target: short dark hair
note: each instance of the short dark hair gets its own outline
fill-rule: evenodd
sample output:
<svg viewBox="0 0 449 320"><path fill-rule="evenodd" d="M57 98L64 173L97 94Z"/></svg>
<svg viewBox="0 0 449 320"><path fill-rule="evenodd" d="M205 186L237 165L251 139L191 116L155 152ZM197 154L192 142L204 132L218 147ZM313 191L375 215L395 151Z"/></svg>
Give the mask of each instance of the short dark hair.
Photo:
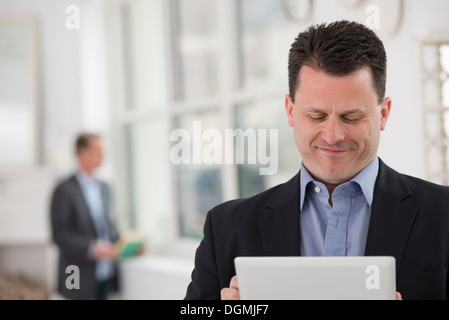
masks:
<svg viewBox="0 0 449 320"><path fill-rule="evenodd" d="M75 151L77 155L83 150L89 149L90 145L90 141L95 138L99 138L101 137L97 134L91 133L82 133L77 136L75 146Z"/></svg>
<svg viewBox="0 0 449 320"><path fill-rule="evenodd" d="M370 29L359 23L344 20L326 24L325 23L309 27L306 31L299 34L292 45L290 50L288 63L289 93L293 103L295 93L299 85L299 77L302 66L307 66L334 76L346 76L356 71L365 67L369 67L372 77L373 85L379 99L379 105L385 95L387 59L384 45L377 35Z"/></svg>

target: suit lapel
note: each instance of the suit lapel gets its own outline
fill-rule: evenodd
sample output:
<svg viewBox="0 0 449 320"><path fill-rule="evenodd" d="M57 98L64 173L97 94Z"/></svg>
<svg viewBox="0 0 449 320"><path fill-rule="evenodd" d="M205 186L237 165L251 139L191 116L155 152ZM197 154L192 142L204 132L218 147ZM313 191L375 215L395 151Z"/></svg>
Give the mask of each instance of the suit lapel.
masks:
<svg viewBox="0 0 449 320"><path fill-rule="evenodd" d="M412 196L412 192L405 183L400 174L390 168L379 159L379 172L375 187L370 223L365 251L365 256L388 255L395 257L396 261L396 268L400 265L403 252L417 212L416 208L406 203L408 198ZM276 194L267 203L259 218L259 224L264 254L270 256L300 256L300 232L299 203L300 195L299 178L300 172L295 177L280 187Z"/></svg>
<svg viewBox="0 0 449 320"><path fill-rule="evenodd" d="M117 237L117 234L114 226L111 220L111 215L110 217L111 209L110 194L107 186L104 182L100 181L101 190L103 206L104 210L103 214L104 214L105 227L107 228L107 232L110 240L114 242Z"/></svg>
<svg viewBox="0 0 449 320"><path fill-rule="evenodd" d="M401 262L402 255L417 212L416 208L407 204L405 200L413 195L412 193L402 178L401 175L387 166L380 160L379 172L375 187L374 196L365 253L366 256L381 255L389 255L395 257L397 269Z"/></svg>
<svg viewBox="0 0 449 320"><path fill-rule="evenodd" d="M300 236L299 213L299 173L296 176L279 188L277 192L267 203L264 210L258 219L264 253L266 256L295 256L300 255Z"/></svg>
<svg viewBox="0 0 449 320"><path fill-rule="evenodd" d="M89 226L91 230L91 234L95 235L96 238L97 233L94 222L90 213L90 210L88 206L80 185L78 181L75 176L72 176L71 181L73 192L72 192L74 199L74 203L77 207L78 212L79 214L79 218L83 220Z"/></svg>

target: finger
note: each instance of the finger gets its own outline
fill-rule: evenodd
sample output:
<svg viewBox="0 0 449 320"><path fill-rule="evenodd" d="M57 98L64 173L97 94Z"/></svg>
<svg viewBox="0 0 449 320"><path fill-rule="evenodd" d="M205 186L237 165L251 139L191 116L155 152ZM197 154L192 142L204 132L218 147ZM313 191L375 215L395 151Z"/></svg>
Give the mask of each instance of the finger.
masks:
<svg viewBox="0 0 449 320"><path fill-rule="evenodd" d="M403 300L402 297L402 295L398 292L396 292L396 300Z"/></svg>
<svg viewBox="0 0 449 320"><path fill-rule="evenodd" d="M238 291L238 285L237 276L233 276L231 279L230 284L230 288L237 289Z"/></svg>
<svg viewBox="0 0 449 320"><path fill-rule="evenodd" d="M239 292L237 289L231 288L223 288L220 293L221 293L221 300L240 300Z"/></svg>

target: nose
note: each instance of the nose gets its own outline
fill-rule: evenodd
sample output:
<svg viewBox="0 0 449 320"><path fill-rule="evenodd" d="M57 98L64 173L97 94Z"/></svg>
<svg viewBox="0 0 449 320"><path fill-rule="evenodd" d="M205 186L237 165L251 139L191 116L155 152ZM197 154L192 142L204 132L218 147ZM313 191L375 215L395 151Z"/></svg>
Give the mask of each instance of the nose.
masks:
<svg viewBox="0 0 449 320"><path fill-rule="evenodd" d="M321 136L324 141L330 145L334 145L341 141L345 139L345 134L343 126L344 124L338 119L331 117L325 122L325 123L321 133Z"/></svg>

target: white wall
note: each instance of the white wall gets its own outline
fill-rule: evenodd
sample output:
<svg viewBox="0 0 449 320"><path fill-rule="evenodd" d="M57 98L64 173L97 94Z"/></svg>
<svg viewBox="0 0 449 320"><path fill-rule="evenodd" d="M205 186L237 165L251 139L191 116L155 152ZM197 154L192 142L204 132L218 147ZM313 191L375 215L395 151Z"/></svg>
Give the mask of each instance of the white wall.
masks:
<svg viewBox="0 0 449 320"><path fill-rule="evenodd" d="M40 95L40 105L42 124L42 156L43 164L62 166L71 164L69 156L73 154L71 148L73 136L81 128L82 115L80 111L81 103L80 63L79 54L79 32L69 30L65 27L66 15L65 10L68 5L79 5L80 0L41 0L37 1L29 0L18 0L12 1L0 0L0 16L32 16L38 18L39 56L40 65L38 66L40 71L38 87Z"/></svg>

